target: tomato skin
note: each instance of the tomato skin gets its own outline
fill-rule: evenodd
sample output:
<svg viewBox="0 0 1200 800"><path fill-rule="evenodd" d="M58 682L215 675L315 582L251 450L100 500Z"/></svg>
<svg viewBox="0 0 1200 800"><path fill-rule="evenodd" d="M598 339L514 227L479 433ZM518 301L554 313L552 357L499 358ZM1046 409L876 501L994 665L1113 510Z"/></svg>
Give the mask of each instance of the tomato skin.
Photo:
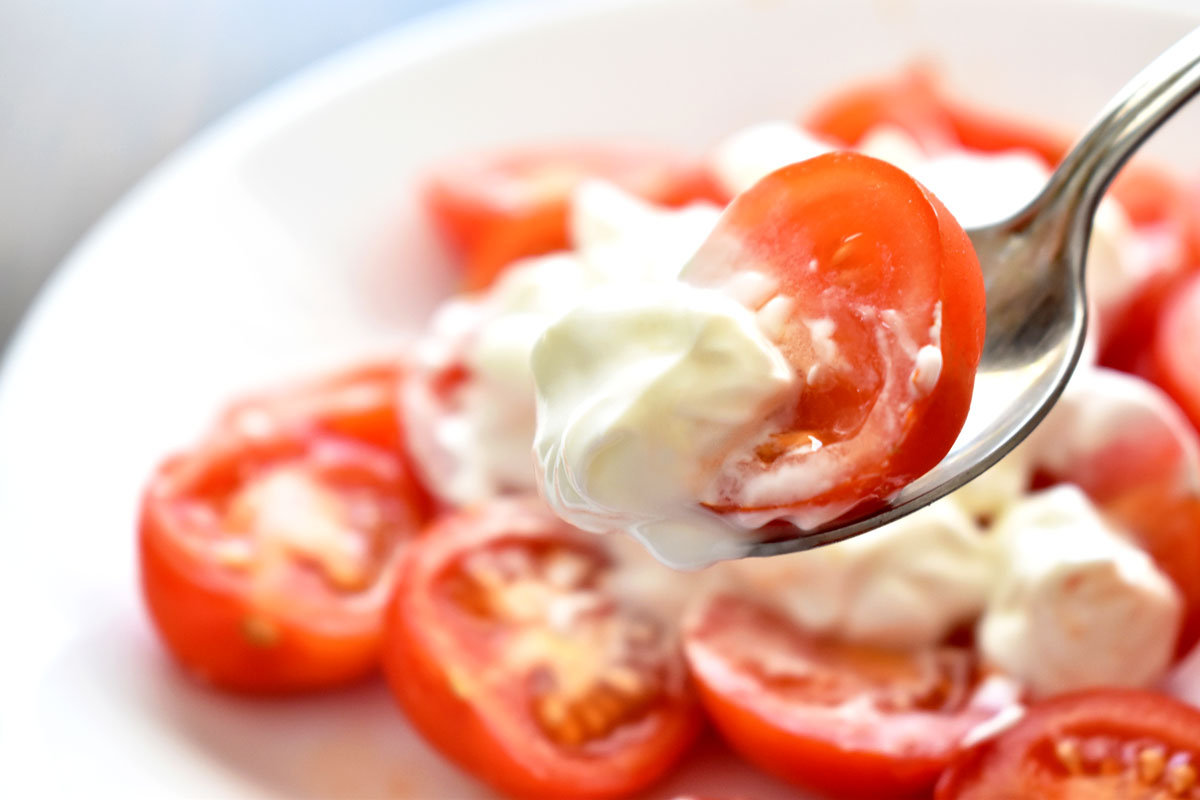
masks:
<svg viewBox="0 0 1200 800"><path fill-rule="evenodd" d="M1153 350L1154 371L1159 383L1176 401L1188 416L1196 428L1200 431L1200 272L1196 272L1167 301L1155 335Z"/></svg>
<svg viewBox="0 0 1200 800"><path fill-rule="evenodd" d="M867 83L838 92L820 104L802 123L813 132L848 146L857 146L873 128L884 126L898 127L930 154L957 146L983 152L1023 150L1034 152L1049 166L1057 165L1069 148L1070 137L1002 115L991 113L956 101L941 87L933 69L916 65L893 78Z"/></svg>
<svg viewBox="0 0 1200 800"><path fill-rule="evenodd" d="M1200 711L1170 697L1151 691L1113 688L1091 690L1061 695L1034 705L1013 727L967 752L949 767L938 783L935 800L1005 800L1012 798L1133 797L1172 796L1160 785L1161 794L1153 794L1155 782L1137 783L1135 789L1124 783L1125 792L1142 792L1138 794L1121 793L1115 779L1105 786L1090 786L1087 777L1068 777L1068 771L1055 757L1055 743L1065 738L1106 737L1119 744L1126 742L1152 742L1164 745L1169 756L1174 751L1200 752ZM1096 776L1090 776L1098 783L1103 782Z"/></svg>
<svg viewBox="0 0 1200 800"><path fill-rule="evenodd" d="M707 170L667 152L650 147L609 143L576 143L480 155L436 170L426 182L424 201L432 221L445 240L465 260L464 288L470 292L488 287L508 264L518 259L568 248L569 201L572 190L586 178L603 178L648 201L668 206L682 206L696 201L726 202L728 198Z"/></svg>
<svg viewBox="0 0 1200 800"><path fill-rule="evenodd" d="M200 681L231 691L258 694L286 694L312 691L350 683L376 672L382 639L383 606L390 588L385 569L371 585L350 593L332 590L300 566L282 568L274 589L258 584L253 564L223 561L218 549L231 541L224 515L239 490L278 467L314 476L332 490L353 492L387 518L393 548L417 533L431 512L430 500L415 480L400 453L379 444L398 441L394 401L372 391L383 386L381 368L350 371L326 380L261 395L234 404L200 446L167 460L150 480L143 497L138 527L141 586L147 610L164 644L179 663ZM391 414L373 406L383 402Z"/></svg>
<svg viewBox="0 0 1200 800"><path fill-rule="evenodd" d="M733 200L714 232L681 275L687 283L719 287L740 264L749 264L778 281L777 294L793 303L779 347L800 376L809 376L793 416L755 450L758 462L746 457L727 471L706 505L719 513L777 511L801 518L827 516L826 509L846 509L881 502L934 466L946 454L965 421L984 337L985 311L982 274L967 235L941 203L904 172L881 160L847 151L819 156L774 172ZM755 498L752 485L758 474L788 470L801 458L806 469L826 468L824 490L793 500ZM934 385L917 391L917 353L897 343L896 336L921 345L940 343L940 373ZM812 320L826 320L835 357L821 359ZM822 445L807 453L810 435Z"/></svg>
<svg viewBox="0 0 1200 800"><path fill-rule="evenodd" d="M923 710L920 705L893 712L874 705L873 689L884 698L905 692L904 671L913 669L925 654L844 645L805 633L762 603L735 595L721 594L706 599L689 617L685 630L685 652L710 719L734 750L755 765L794 784L840 798L924 797L959 749L959 740L973 727L999 710L976 705L974 698L955 711ZM830 705L826 694L838 691L838 681L857 681L871 687L856 690L863 693ZM975 687L958 674L944 688L948 695L971 697ZM800 663L794 680L782 665ZM968 651L948 647L944 651L965 658ZM855 713L845 713L846 702L859 704ZM800 642L799 650L788 649L787 641ZM783 689L770 683L780 674Z"/></svg>
<svg viewBox="0 0 1200 800"><path fill-rule="evenodd" d="M698 736L701 720L698 704L686 679L678 695L665 698L666 705L634 727L619 732L590 752L569 753L544 736L529 718L530 701L525 678L503 676L493 681L490 670L504 658L506 640L479 634L449 612L451 602L431 585L462 559L497 545L562 545L599 554L599 542L566 526L535 499L497 501L447 515L432 527L420 544L409 549L401 563L397 589L390 606L383 669L397 701L413 725L446 756L482 780L509 795L525 798L611 798L625 796L655 783L677 762Z"/></svg>

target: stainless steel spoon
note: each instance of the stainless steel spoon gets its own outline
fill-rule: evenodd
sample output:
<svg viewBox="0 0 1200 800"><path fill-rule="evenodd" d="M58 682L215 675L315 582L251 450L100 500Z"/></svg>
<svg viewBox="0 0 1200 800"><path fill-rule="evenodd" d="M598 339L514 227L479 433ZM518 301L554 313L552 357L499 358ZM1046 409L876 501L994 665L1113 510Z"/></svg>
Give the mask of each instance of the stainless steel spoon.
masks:
<svg viewBox="0 0 1200 800"><path fill-rule="evenodd" d="M1083 349L1087 320L1084 268L1093 215L1104 191L1126 160L1160 125L1200 90L1200 31L1196 29L1155 59L1118 93L1060 165L1037 198L1012 218L968 232L981 262L987 294L987 335L968 420L953 449L935 468L902 490L885 508L869 516L813 530L794 530L794 536L751 544L746 556L766 556L798 551L840 541L881 526L933 502L978 476L1019 444L1046 415L1063 390Z"/></svg>

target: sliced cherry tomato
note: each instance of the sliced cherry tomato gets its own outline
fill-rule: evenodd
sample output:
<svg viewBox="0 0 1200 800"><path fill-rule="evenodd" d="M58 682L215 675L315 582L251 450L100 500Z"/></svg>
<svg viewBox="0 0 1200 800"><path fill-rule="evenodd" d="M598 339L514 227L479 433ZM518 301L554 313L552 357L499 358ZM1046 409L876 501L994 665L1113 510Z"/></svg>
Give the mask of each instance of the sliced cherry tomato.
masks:
<svg viewBox="0 0 1200 800"><path fill-rule="evenodd" d="M223 688L259 694L313 690L351 682L372 673L379 664L385 602L393 581L390 567L404 544L416 535L431 513L429 498L413 477L400 450L395 401L395 368L371 367L236 403L209 437L194 449L169 460L154 475L144 495L140 524L140 561L143 592L150 615L168 649L192 674Z"/></svg>
<svg viewBox="0 0 1200 800"><path fill-rule="evenodd" d="M783 413L749 456L734 460L721 477L708 506L721 513L781 511L806 528L854 505L880 502L934 466L949 449L965 421L984 337L985 315L983 284L978 262L966 234L941 203L905 173L884 162L851 152L824 155L780 169L735 199L681 277L694 284L727 288L748 283L767 287L745 302L755 311L783 303L786 317L778 345L804 383L797 402Z"/></svg>
<svg viewBox="0 0 1200 800"><path fill-rule="evenodd" d="M1057 696L1033 706L1014 727L972 749L951 766L937 785L936 800L1006 800L1010 798L1106 798L1136 800L1159 798L1191 798L1200 793L1196 770L1200 769L1200 711L1177 700L1152 691L1124 689L1100 689Z"/></svg>
<svg viewBox="0 0 1200 800"><path fill-rule="evenodd" d="M703 199L723 203L728 199L713 178L700 167L674 155L654 148L610 143L565 145L485 155L458 162L435 173L427 184L426 201L432 219L445 238L466 260L465 289L476 290L489 286L506 265L520 258L565 249L568 245L567 217L570 192L587 178L603 178L642 198L667 206L680 206Z"/></svg>
<svg viewBox="0 0 1200 800"><path fill-rule="evenodd" d="M1024 150L1037 154L1049 165L1056 165L1068 150L1069 138L1031 124L969 106L954 99L941 87L932 70L918 66L902 72L899 76L843 90L819 105L803 124L814 132L848 146L857 146L875 127L886 126L898 128L910 136L930 154L957 146L985 152Z"/></svg>
<svg viewBox="0 0 1200 800"><path fill-rule="evenodd" d="M955 137L952 121L928 71L920 68L911 68L892 78L862 84L843 89L818 104L803 122L804 126L816 134L846 146L855 147L873 130L882 126L899 128L930 153L955 145Z"/></svg>
<svg viewBox="0 0 1200 800"><path fill-rule="evenodd" d="M614 567L599 540L567 527L535 499L498 501L444 517L406 554L391 611L384 664L394 695L415 726L448 757L497 789L522 797L604 798L624 795L649 785L668 771L694 740L701 719L671 624L617 596L609 584Z"/></svg>
<svg viewBox="0 0 1200 800"><path fill-rule="evenodd" d="M752 763L791 782L839 797L890 798L924 795L959 750L964 737L977 726L1016 706L1015 686L1001 677L984 678L971 649L950 646L906 652L846 644L813 636L770 607L743 596L717 592L692 611L685 626L685 653L710 718L732 747Z"/></svg>
<svg viewBox="0 0 1200 800"><path fill-rule="evenodd" d="M1180 405L1196 427L1200 431L1200 273L1196 273L1167 300L1155 337L1153 352L1156 378Z"/></svg>

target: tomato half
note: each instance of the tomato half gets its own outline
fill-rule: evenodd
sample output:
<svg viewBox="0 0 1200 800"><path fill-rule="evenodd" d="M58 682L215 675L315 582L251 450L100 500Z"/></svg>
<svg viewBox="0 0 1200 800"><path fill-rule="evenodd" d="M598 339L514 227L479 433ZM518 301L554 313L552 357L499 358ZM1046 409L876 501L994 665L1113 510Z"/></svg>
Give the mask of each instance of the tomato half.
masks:
<svg viewBox="0 0 1200 800"><path fill-rule="evenodd" d="M849 146L858 145L875 127L886 126L898 128L910 136L930 154L957 146L984 152L1024 150L1037 154L1050 166L1057 164L1068 150L1069 138L1050 130L1003 115L975 108L951 97L940 85L933 70L919 66L908 69L895 77L842 90L818 105L803 122L805 126L819 135Z"/></svg>
<svg viewBox="0 0 1200 800"><path fill-rule="evenodd" d="M1155 337L1153 352L1156 377L1189 416L1194 426L1200 431L1200 273L1196 273L1167 300Z"/></svg>
<svg viewBox="0 0 1200 800"><path fill-rule="evenodd" d="M520 258L565 249L568 245L568 209L571 192L587 178L601 178L647 200L666 206L679 206L702 200L724 203L728 198L705 169L669 152L646 146L582 143L482 155L458 161L435 172L426 184L425 202L434 224L448 242L466 261L465 289L474 291L489 286L506 265Z"/></svg>
<svg viewBox="0 0 1200 800"><path fill-rule="evenodd" d="M685 654L711 720L735 750L762 769L802 786L813 788L835 797L891 798L926 794L973 728L1014 707L1016 688L1001 677L985 679L970 648L946 647L901 651L846 644L813 636L771 607L743 596L718 593L707 598L690 616L685 626Z"/></svg>
<svg viewBox="0 0 1200 800"><path fill-rule="evenodd" d="M141 581L148 612L168 649L186 669L204 681L227 689L258 693L284 693L319 689L350 682L372 673L378 667L385 605L392 581L391 565L404 544L416 535L431 513L430 502L398 449L394 368L373 367L251 398L236 404L200 445L165 462L151 480L143 498L139 530Z"/></svg>
<svg viewBox="0 0 1200 800"><path fill-rule="evenodd" d="M881 501L934 466L950 448L965 420L984 339L985 305L980 267L966 234L941 203L904 172L884 162L854 153L827 154L778 170L735 199L681 277L690 283L729 289L751 277L771 289L745 301L754 311L783 303L787 313L778 345L804 384L794 407L786 408L751 454L729 465L705 504L721 513L781 511L806 528L805 517L828 518L830 509L845 511L857 504Z"/></svg>
<svg viewBox="0 0 1200 800"><path fill-rule="evenodd" d="M669 770L695 739L700 718L671 622L614 594L608 583L615 567L599 541L566 526L535 499L498 501L443 517L405 556L390 613L384 666L395 697L417 729L453 761L498 789L522 797L606 798L625 795L651 784Z"/></svg>
<svg viewBox="0 0 1200 800"><path fill-rule="evenodd" d="M1200 711L1172 698L1150 691L1122 689L1101 689L1058 696L1033 706L1017 724L993 739L978 745L953 764L938 783L936 800L1004 800L1024 798L1055 800L1110 798L1117 800L1151 800L1155 798L1191 798L1200 794L1196 771L1200 766Z"/></svg>

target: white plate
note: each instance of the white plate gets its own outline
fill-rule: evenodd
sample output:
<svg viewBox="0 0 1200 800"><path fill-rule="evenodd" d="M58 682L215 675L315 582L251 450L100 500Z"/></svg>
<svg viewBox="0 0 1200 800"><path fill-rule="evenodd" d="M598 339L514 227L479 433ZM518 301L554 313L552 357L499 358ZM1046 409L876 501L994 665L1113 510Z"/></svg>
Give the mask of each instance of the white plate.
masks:
<svg viewBox="0 0 1200 800"><path fill-rule="evenodd" d="M817 95L853 77L882 73L916 56L934 56L983 102L1080 127L1137 67L1200 20L1199 12L1075 0L789 2L785 0L644 0L612 4L531 2L460 9L392 34L311 71L210 132L167 163L113 211L65 264L14 342L0 384L0 633L0 796L129 797L487 796L485 791L438 759L412 735L379 684L327 698L253 703L208 693L181 679L157 648L136 598L133 544L134 511L142 479L165 452L188 441L225 397L283 375L392 348L420 323L448 286L443 259L415 213L411 178L428 159L481 145L578 135L632 135L661 139L697 151L724 133L750 121L791 116ZM741 767L712 743L655 797L682 790L766 798L790 793ZM1158 149L1174 164L1196 170L1196 112L1170 127Z"/></svg>

